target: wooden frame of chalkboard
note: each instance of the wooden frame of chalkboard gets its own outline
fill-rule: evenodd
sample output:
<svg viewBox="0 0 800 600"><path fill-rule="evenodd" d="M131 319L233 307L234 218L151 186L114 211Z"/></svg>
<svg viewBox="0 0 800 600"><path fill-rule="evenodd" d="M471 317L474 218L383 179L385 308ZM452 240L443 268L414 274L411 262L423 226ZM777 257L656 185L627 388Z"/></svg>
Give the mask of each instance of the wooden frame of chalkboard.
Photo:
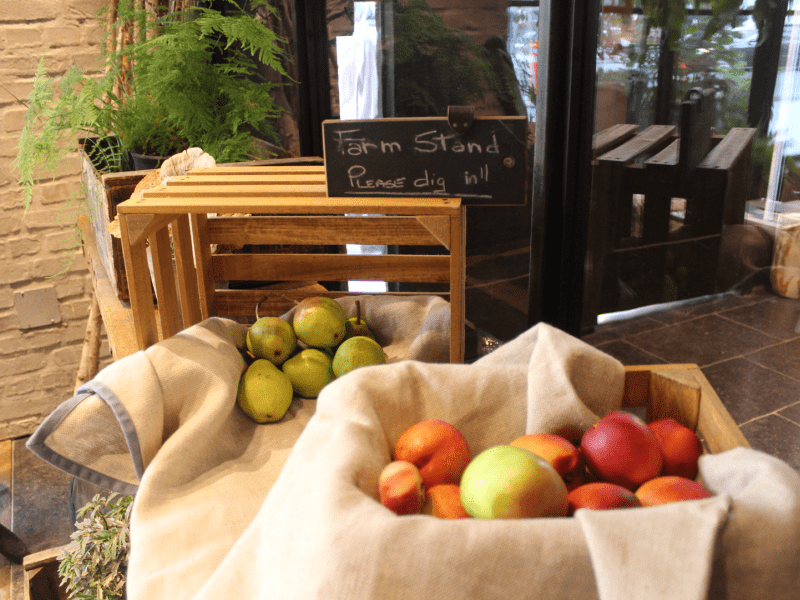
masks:
<svg viewBox="0 0 800 600"><path fill-rule="evenodd" d="M365 120L327 120L322 123L327 192L329 197L351 197L355 196L460 197L465 205L525 205L527 201L527 118L523 116L510 117L474 117L466 133L457 133L446 117L400 118Z"/></svg>

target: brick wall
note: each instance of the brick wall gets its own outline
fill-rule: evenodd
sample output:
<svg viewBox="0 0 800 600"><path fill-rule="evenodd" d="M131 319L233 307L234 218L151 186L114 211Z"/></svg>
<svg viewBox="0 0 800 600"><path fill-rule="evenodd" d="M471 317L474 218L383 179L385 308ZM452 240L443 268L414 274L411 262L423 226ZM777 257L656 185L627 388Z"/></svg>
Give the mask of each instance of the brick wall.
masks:
<svg viewBox="0 0 800 600"><path fill-rule="evenodd" d="M105 0L26 0L22 2L4 2L0 14L0 210L0 373L0 440L22 436L31 432L52 409L72 395L84 336L92 289L91 280L79 248L68 249L76 232L69 223L60 223L59 210L67 198L80 192L79 162L77 156L66 164L55 180L49 180L37 188L31 207L23 218L22 194L16 183L19 175L13 167L18 138L24 122L25 109L13 97L27 98L32 88L32 80L40 57L47 50L46 68L54 76L72 65L91 66L99 55L100 33L95 15ZM31 315L31 298L35 298L34 312L47 317L47 323L39 324ZM101 349L103 365L111 359L105 341ZM70 263L65 273L52 277Z"/></svg>

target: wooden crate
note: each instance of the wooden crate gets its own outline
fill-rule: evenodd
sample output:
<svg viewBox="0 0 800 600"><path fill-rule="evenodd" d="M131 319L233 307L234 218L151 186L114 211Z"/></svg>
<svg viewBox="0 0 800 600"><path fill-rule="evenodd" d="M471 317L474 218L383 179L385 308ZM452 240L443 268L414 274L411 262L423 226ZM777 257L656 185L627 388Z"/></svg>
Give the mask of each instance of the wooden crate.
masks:
<svg viewBox="0 0 800 600"><path fill-rule="evenodd" d="M212 315L221 316L252 315L261 299L261 315L286 313L298 300L312 295L341 296L348 292L308 289L218 289L217 282L226 280L287 282L302 288L305 283L324 281L371 280L446 284L451 311L451 362L464 361L464 280L465 210L458 198L360 197L328 199L323 166L266 166L262 167L197 169L118 206L126 267L138 347L145 348L159 340L159 332L165 338ZM214 244L295 245L311 244L341 246L349 243L367 245L406 245L444 247L446 254L347 255L340 253L308 254L212 254ZM155 319L146 246L148 242L153 264L158 324ZM249 215L208 218L208 213Z"/></svg>
<svg viewBox="0 0 800 600"><path fill-rule="evenodd" d="M733 128L726 136L714 135L706 120L697 117L697 102L684 102L680 137L675 126L654 125L640 132L635 125L618 125L596 134L593 143L593 175L586 277L585 326L593 327L599 314L717 293L718 263L721 238L726 227L742 223L749 184L752 140L755 128ZM672 199L684 199L685 215L680 219L675 216Z"/></svg>
<svg viewBox="0 0 800 600"><path fill-rule="evenodd" d="M120 301L127 302L129 297L121 240L111 235L108 229L109 224L116 218L118 204L130 198L136 186L149 171L131 171L115 173L100 173L92 162L84 148L85 140L78 146L82 164L82 182L85 189L88 215L101 263Z"/></svg>
<svg viewBox="0 0 800 600"><path fill-rule="evenodd" d="M62 553L64 546L48 549L28 555L23 559L24 581L24 586L23 590L24 600L67 600L68 596L66 586L62 585L58 572L58 556Z"/></svg>
<svg viewBox="0 0 800 600"><path fill-rule="evenodd" d="M717 453L740 447L749 447L748 443L730 415L699 368L692 364L627 366L623 404L627 408L643 408L650 419L669 416L677 419L687 426L697 431L709 453ZM63 547L58 547L30 555L24 559L26 600L64 600L66 596L60 587L57 575L57 558Z"/></svg>
<svg viewBox="0 0 800 600"><path fill-rule="evenodd" d="M119 300L127 303L130 299L121 240L109 234L109 225L117 217L117 206L130 198L139 183L151 170L127 171L112 173L101 173L89 157L89 146L94 143L94 139L80 139L78 148L82 163L82 181L86 195L88 216L101 264ZM318 157L295 157L235 163L226 163L225 167L238 168L257 166L294 164L303 165L321 165L323 160Z"/></svg>

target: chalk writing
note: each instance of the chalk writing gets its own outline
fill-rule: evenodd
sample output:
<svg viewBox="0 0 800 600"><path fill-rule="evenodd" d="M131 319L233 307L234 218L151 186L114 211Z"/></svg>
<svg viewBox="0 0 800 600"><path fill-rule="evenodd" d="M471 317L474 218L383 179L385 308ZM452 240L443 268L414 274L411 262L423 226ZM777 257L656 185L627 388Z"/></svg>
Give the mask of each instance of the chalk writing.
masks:
<svg viewBox="0 0 800 600"><path fill-rule="evenodd" d="M476 118L472 127L466 134L455 134L445 119L380 119L369 121L324 121L323 134L328 195L332 197L354 195L384 196L389 195L462 197L467 204L525 204L526 122L524 117Z"/></svg>

